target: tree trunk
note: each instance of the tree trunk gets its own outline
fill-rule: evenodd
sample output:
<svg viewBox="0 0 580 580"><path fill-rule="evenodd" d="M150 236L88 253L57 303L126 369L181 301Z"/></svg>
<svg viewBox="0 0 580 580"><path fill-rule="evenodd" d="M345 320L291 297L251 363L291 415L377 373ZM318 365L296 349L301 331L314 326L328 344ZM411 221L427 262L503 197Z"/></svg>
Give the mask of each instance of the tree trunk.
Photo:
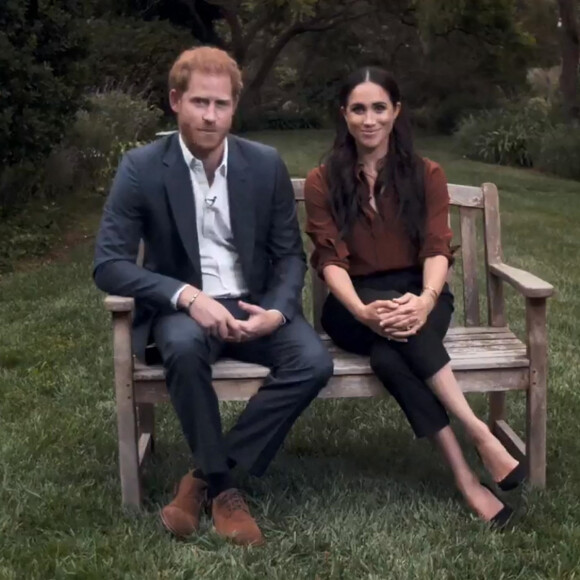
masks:
<svg viewBox="0 0 580 580"><path fill-rule="evenodd" d="M242 108L255 106L260 103L260 91L279 55L292 38L305 31L301 26L293 25L287 29L279 36L271 47L262 57L256 72L247 81L246 86L242 94L241 103Z"/></svg>
<svg viewBox="0 0 580 580"><path fill-rule="evenodd" d="M561 32L562 54L562 70L560 80L560 86L562 94L565 113L569 120L580 119L580 104L578 101L578 69L580 57L580 44L576 0L558 0L562 30Z"/></svg>

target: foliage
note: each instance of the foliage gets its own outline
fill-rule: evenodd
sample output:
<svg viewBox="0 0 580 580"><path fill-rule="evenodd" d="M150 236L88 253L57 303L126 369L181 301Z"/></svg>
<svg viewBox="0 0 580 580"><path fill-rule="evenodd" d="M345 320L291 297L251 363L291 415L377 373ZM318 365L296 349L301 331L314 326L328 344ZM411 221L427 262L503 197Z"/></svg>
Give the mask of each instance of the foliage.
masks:
<svg viewBox="0 0 580 580"><path fill-rule="evenodd" d="M573 179L580 180L580 125L573 126L560 124L544 133L538 143L534 155L534 166L539 169L559 176Z"/></svg>
<svg viewBox="0 0 580 580"><path fill-rule="evenodd" d="M288 130L311 129L321 128L324 124L319 115L314 111L305 110L301 111L289 111L273 109L267 110L262 109L249 112L240 117L236 124L236 130L242 132L262 130Z"/></svg>
<svg viewBox="0 0 580 580"><path fill-rule="evenodd" d="M462 121L455 135L458 150L466 157L492 163L515 165L529 167L533 165L532 151L537 141L550 126L549 109L546 103L541 99L531 99L525 107L520 104L514 104L501 109L488 110L469 116Z"/></svg>
<svg viewBox="0 0 580 580"><path fill-rule="evenodd" d="M126 150L139 145L143 142L154 138L162 114L161 110L150 104L143 96L130 94L117 90L94 93L88 100L88 107L79 111L64 146L75 158L76 175L74 179L78 183L91 184L87 186L101 193L105 192L116 169L121 156Z"/></svg>
<svg viewBox="0 0 580 580"><path fill-rule="evenodd" d="M23 161L35 162L44 157L61 139L81 101L81 96L85 78L83 63L87 48L87 44L80 18L82 14L76 0L55 0L51 2L35 2L31 0L3 0L0 10L0 167L13 166Z"/></svg>
<svg viewBox="0 0 580 580"><path fill-rule="evenodd" d="M85 198L83 205L94 203L94 192L104 194L108 188L121 156L127 150L154 138L162 112L141 96L129 94L116 90L95 93L87 98L87 106L78 111L63 141L44 159L35 164L28 162L22 162L5 170L0 179L0 199L5 207L4 218L0 226L0 272L9 270L14 262L25 257L41 256L61 230L64 208L75 204L81 198Z"/></svg>
<svg viewBox="0 0 580 580"><path fill-rule="evenodd" d="M146 21L136 18L118 16L114 18L97 18L91 21L89 28L90 34L90 53L87 65L90 72L91 84L94 90L105 90L112 87L145 95L158 107L167 109L167 78L169 69L179 54L184 50L192 47L196 42L187 30L172 25L166 21Z"/></svg>
<svg viewBox="0 0 580 580"><path fill-rule="evenodd" d="M44 255L55 241L59 241L57 237L58 231L57 220L59 206L53 202L46 201L38 204L33 208L28 207L13 216L0 222L0 274L11 271L14 264L27 258L38 257Z"/></svg>
<svg viewBox="0 0 580 580"><path fill-rule="evenodd" d="M578 495L580 440L578 436L580 343L580 271L572 266L580 251L580 185L526 171L473 163L446 153L446 139L438 139L426 153L443 164L451 182L478 185L484 180L499 183L506 262L539 273L559 289L549 306L549 384L548 489L505 496L520 508L514 531L496 534L470 514L458 496L451 473L428 442L415 440L393 398L316 400L301 417L265 477L242 481L252 497L251 510L266 533L266 547L248 551L220 541L204 517L202 532L186 542L173 541L159 525L158 509L172 497L173 485L192 461L169 403L156 410L156 458L143 467L148 504L139 516L121 509L117 456L110 318L89 276L93 242L77 249L68 260L7 276L0 283L0 462L4 484L0 488L0 577L8 579L105 578L113 580L202 578L208 580L366 579L495 580L502 578L575 578L580 560L580 510ZM282 145L291 132L273 134L293 175L305 175L328 145L327 134L301 133L292 148ZM506 287L507 318L514 331L521 332L524 318L523 299ZM508 398L509 422L519 432L525 416L525 393L512 393ZM239 404L221 404L226 429L240 413ZM484 419L488 400L475 393L468 395L480 416ZM460 436L471 466L479 472L478 461L468 440ZM303 158L304 144L313 153Z"/></svg>
<svg viewBox="0 0 580 580"><path fill-rule="evenodd" d="M559 80L561 73L561 66L555 66L548 68L532 68L527 71L527 81L532 95L541 97L552 103L559 99Z"/></svg>

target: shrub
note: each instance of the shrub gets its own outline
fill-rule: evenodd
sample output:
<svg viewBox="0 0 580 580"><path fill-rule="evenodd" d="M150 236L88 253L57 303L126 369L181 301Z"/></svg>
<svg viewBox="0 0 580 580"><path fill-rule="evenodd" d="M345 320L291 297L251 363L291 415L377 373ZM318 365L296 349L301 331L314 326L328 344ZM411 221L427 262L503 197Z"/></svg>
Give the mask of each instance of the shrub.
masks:
<svg viewBox="0 0 580 580"><path fill-rule="evenodd" d="M101 90L112 85L125 90L137 88L138 92L147 96L150 102L163 109L167 104L167 80L169 69L179 54L184 50L192 47L196 42L189 31L172 25L166 21L145 21L134 18L117 16L110 19L99 18L91 21L90 30L90 51L88 65L94 89Z"/></svg>
<svg viewBox="0 0 580 580"><path fill-rule="evenodd" d="M532 151L541 135L551 126L549 105L542 99L532 99L523 105L513 104L507 108L489 110L468 116L461 122L458 130L455 134L456 145L461 153L470 158L492 163L515 165L529 167L533 165Z"/></svg>
<svg viewBox="0 0 580 580"><path fill-rule="evenodd" d="M3 0L0 12L0 119L0 167L16 166L25 161L38 162L62 139L70 118L80 105L85 77L82 61L86 54L87 40L83 31L77 0L57 0L50 2L33 2L29 0Z"/></svg>
<svg viewBox="0 0 580 580"><path fill-rule="evenodd" d="M435 103L431 103L427 105L417 109L411 113L415 124L419 127L439 133L450 135L457 129L462 118L470 114L475 114L484 109L495 106L497 102L490 93L479 90L473 94L458 92L452 92L444 98Z"/></svg>
<svg viewBox="0 0 580 580"><path fill-rule="evenodd" d="M547 131L537 143L534 153L534 166L543 171L555 174L562 177L580 180L580 126L559 125Z"/></svg>
<svg viewBox="0 0 580 580"><path fill-rule="evenodd" d="M239 132L265 130L284 130L313 129L322 128L324 125L320 115L313 111L305 110L301 112L278 110L269 110L265 111L254 111L240 115L235 124L235 129Z"/></svg>
<svg viewBox="0 0 580 580"><path fill-rule="evenodd" d="M35 196L41 191L42 181L37 165L30 161L22 161L8 166L3 167L0 173L0 216L5 217L17 211L28 201Z"/></svg>
<svg viewBox="0 0 580 580"><path fill-rule="evenodd" d="M158 108L149 105L143 97L124 93L119 91L93 93L87 100L88 106L77 112L76 117L63 141L44 160L36 162L21 162L5 169L0 176L0 215L8 219L0 220L0 273L10 271L16 261L25 257L43 255L60 233L62 218L62 208L66 206L65 198L70 195L85 194L91 190L103 193L108 189L122 153L128 149L154 138L161 112ZM35 197L30 204L25 203Z"/></svg>
<svg viewBox="0 0 580 580"><path fill-rule="evenodd" d="M74 179L78 183L90 184L95 190L103 192L108 186L111 178L115 171L122 153L129 149L154 138L163 112L158 108L149 104L143 96L133 95L117 90L98 92L88 98L88 107L78 112L74 123L65 141L65 149L74 160L76 167Z"/></svg>

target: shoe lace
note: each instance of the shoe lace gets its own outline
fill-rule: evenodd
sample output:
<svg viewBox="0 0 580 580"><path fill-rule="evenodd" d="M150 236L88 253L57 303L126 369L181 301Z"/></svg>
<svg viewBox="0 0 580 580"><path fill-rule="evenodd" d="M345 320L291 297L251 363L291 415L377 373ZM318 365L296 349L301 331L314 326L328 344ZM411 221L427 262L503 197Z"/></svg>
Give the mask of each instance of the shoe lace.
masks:
<svg viewBox="0 0 580 580"><path fill-rule="evenodd" d="M249 509L241 493L237 489L233 489L227 491L222 494L222 497L216 498L216 501L219 502L220 506L230 514L235 511L240 510L249 513Z"/></svg>

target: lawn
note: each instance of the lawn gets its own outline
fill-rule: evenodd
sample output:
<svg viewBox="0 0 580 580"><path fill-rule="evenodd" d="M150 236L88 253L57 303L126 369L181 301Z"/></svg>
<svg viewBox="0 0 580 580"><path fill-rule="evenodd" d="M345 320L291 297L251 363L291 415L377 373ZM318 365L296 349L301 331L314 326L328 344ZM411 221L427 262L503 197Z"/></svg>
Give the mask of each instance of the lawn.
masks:
<svg viewBox="0 0 580 580"><path fill-rule="evenodd" d="M299 420L279 455L264 478L243 481L251 494L252 508L267 537L266 548L242 550L222 542L204 525L204 532L189 542L175 542L161 528L156 514L158 507L170 499L173 484L188 467L188 455L170 406L159 411L157 455L146 471L147 507L143 514L124 513L120 505L113 392L110 324L90 277L92 245L84 242L55 262L5 276L0 283L0 579L104 578L141 579L387 579L574 578L580 574L580 439L577 434L580 411L580 337L579 256L580 183L553 178L532 172L462 160L445 138L423 138L419 143L420 151L443 164L450 182L475 185L493 180L500 189L504 250L508 263L531 270L554 284L558 291L549 308L550 355L548 442L548 489L512 499L528 506L511 533L492 533L465 509L438 454L427 444L415 440L392 399L353 401L316 401ZM255 133L252 138L277 145L294 176L304 176L329 146L329 132ZM508 313L516 331L522 332L520 298L508 291ZM508 399L515 425L522 427L523 397L514 393ZM225 426L232 422L240 408L236 403L222 406ZM482 396L471 399L480 412L486 411ZM469 450L470 461L477 466L473 451Z"/></svg>

